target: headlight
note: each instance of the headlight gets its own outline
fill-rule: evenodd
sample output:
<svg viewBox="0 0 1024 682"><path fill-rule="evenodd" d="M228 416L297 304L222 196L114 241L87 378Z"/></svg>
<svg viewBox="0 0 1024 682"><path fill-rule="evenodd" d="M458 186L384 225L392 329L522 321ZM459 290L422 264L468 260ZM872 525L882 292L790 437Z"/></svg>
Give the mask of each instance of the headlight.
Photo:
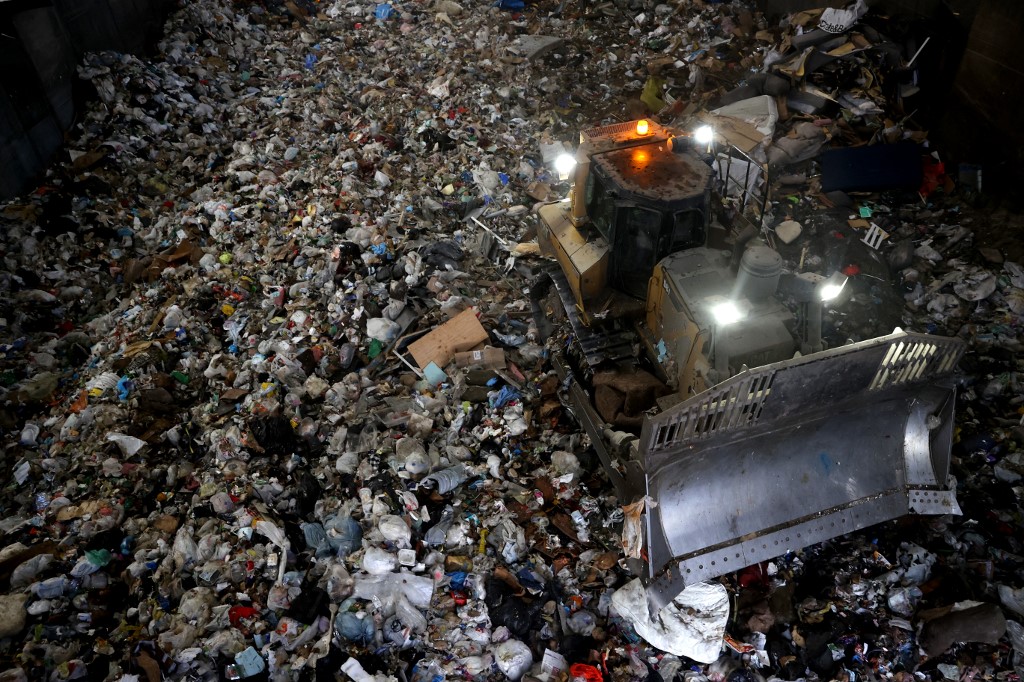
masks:
<svg viewBox="0 0 1024 682"><path fill-rule="evenodd" d="M840 272L836 272L818 285L818 295L821 301L826 302L835 299L842 291L849 277Z"/></svg>
<svg viewBox="0 0 1024 682"><path fill-rule="evenodd" d="M567 154L560 154L555 161L555 168L561 177L567 177L570 172L571 172L577 163L573 155Z"/></svg>
<svg viewBox="0 0 1024 682"><path fill-rule="evenodd" d="M725 301L711 306L711 312L717 324L721 326L732 324L742 319L743 313L735 303L731 301Z"/></svg>

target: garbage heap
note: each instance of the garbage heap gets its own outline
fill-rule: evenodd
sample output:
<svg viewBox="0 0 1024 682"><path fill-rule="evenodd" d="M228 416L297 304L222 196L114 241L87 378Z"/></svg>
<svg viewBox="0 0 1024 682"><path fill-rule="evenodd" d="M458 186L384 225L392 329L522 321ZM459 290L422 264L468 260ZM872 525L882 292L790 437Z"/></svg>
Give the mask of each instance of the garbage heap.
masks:
<svg viewBox="0 0 1024 682"><path fill-rule="evenodd" d="M858 5L769 19L742 2L485 2L182 2L151 59L107 52L88 55L78 74L97 91L64 151L35 191L2 205L0 333L3 438L1 680L576 680L1019 679L1022 653L1020 346L1024 270L973 237L971 177L947 173L903 104L912 92L913 46L886 37L887 20ZM540 338L527 297L533 202L565 194L549 158L587 126L638 115L687 126L698 113L716 121L720 145L735 145L770 167L768 200L757 216L793 268L847 271L852 297L827 315L829 340L868 338L892 322L967 339L956 463L963 517L893 523L784 556L696 588L678 623L627 617L612 602L634 588L622 552L623 512L585 436L563 405L549 355L565 337ZM844 172L843 156L875 149L893 177ZM735 196L726 208L738 214L749 208Z"/></svg>

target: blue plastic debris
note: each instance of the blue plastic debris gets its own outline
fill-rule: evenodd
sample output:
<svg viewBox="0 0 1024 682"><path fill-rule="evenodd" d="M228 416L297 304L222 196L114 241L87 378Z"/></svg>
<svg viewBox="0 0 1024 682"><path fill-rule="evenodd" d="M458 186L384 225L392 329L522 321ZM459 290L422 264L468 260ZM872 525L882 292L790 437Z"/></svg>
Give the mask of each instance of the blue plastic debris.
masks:
<svg viewBox="0 0 1024 682"><path fill-rule="evenodd" d="M118 393L119 400L123 401L127 401L129 394L134 388L134 384L129 377L125 376L120 378L117 384L116 389Z"/></svg>
<svg viewBox="0 0 1024 682"><path fill-rule="evenodd" d="M492 408L500 408L505 406L510 403L520 399L520 394L516 389L510 386L504 386L494 395L489 398L489 403Z"/></svg>
<svg viewBox="0 0 1024 682"><path fill-rule="evenodd" d="M235 655L235 663L243 677L250 677L262 673L266 666L266 663L260 654L251 646Z"/></svg>
<svg viewBox="0 0 1024 682"><path fill-rule="evenodd" d="M437 386L444 383L449 379L447 375L435 362L430 362L427 366L423 368L424 377L431 386Z"/></svg>

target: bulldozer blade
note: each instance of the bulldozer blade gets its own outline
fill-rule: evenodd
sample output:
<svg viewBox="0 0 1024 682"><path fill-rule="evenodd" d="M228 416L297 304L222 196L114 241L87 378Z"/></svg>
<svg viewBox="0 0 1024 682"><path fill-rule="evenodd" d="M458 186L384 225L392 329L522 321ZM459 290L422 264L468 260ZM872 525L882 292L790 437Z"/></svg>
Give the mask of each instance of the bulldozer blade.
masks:
<svg viewBox="0 0 1024 682"><path fill-rule="evenodd" d="M951 376L965 348L960 340L897 331L892 335L748 370L645 421L639 444L647 489L639 492L652 500L645 514L645 579L652 612L668 604L688 584L711 579L807 546L908 514L959 514L954 482L948 477L954 420L955 386Z"/></svg>

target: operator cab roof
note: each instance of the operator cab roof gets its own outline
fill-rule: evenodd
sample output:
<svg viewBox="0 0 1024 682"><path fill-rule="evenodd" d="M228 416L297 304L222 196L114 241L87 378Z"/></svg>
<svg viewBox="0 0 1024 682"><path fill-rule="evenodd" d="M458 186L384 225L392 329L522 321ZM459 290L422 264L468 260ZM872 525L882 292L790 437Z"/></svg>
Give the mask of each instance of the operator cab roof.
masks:
<svg viewBox="0 0 1024 682"><path fill-rule="evenodd" d="M671 152L665 140L625 148L595 153L590 162L600 168L599 174L607 178L619 188L621 198L635 200L639 202L663 202L671 204L703 195L709 185L713 170L692 152L676 153Z"/></svg>

